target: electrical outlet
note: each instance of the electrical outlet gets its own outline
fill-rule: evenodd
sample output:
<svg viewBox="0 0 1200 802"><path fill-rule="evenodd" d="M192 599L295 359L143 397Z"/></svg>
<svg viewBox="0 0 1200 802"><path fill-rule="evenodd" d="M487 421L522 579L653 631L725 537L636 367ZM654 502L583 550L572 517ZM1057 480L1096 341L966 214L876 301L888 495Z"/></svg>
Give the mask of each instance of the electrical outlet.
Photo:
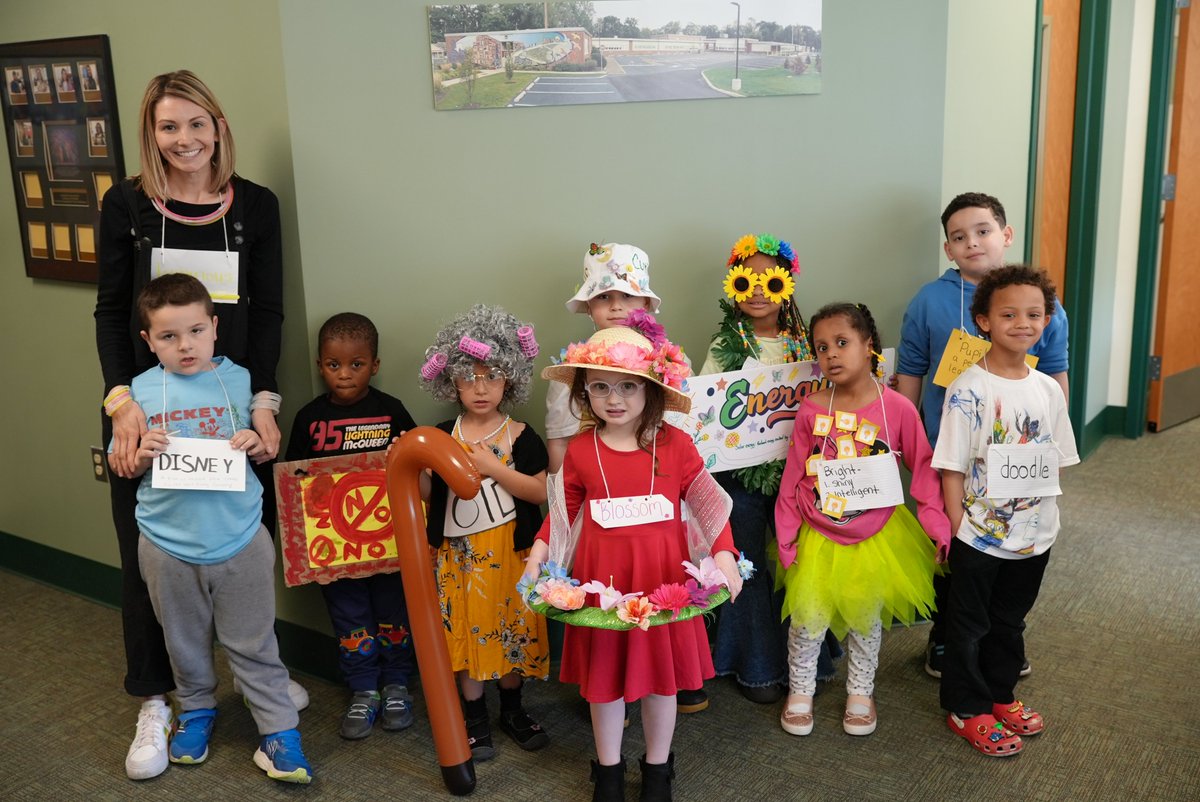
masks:
<svg viewBox="0 0 1200 802"><path fill-rule="evenodd" d="M97 481L107 483L108 479L107 468L107 457L104 449L97 447L91 447L91 455L93 475Z"/></svg>

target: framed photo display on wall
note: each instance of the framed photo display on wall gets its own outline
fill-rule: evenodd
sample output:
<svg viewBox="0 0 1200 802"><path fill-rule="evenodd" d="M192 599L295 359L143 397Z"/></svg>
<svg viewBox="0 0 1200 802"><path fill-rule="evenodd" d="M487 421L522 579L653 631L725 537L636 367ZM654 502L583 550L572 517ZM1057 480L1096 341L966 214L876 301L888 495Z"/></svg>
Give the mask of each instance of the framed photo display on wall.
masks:
<svg viewBox="0 0 1200 802"><path fill-rule="evenodd" d="M125 175L109 41L107 35L0 44L0 71L5 85L0 93L26 274L30 277L95 283L98 277L96 242L100 208L104 192Z"/></svg>

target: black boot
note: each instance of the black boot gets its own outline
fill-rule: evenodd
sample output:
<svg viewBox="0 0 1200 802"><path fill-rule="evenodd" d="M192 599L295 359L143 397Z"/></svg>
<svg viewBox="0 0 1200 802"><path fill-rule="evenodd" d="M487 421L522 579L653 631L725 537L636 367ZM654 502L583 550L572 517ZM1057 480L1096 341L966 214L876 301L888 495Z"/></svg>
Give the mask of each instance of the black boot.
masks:
<svg viewBox="0 0 1200 802"><path fill-rule="evenodd" d="M487 706L486 697L482 696L475 700L464 700L464 717L468 739L468 744L475 762L482 762L492 759L495 755Z"/></svg>
<svg viewBox="0 0 1200 802"><path fill-rule="evenodd" d="M672 780L675 774L673 765L674 757L673 752L669 754L667 762L662 764L651 764L647 763L644 755L640 762L642 781L640 800L644 802L672 802Z"/></svg>
<svg viewBox="0 0 1200 802"><path fill-rule="evenodd" d="M596 761L591 761L591 780L595 785L593 797L593 802L624 802L625 776L625 761L623 757L618 764L609 766L601 765Z"/></svg>

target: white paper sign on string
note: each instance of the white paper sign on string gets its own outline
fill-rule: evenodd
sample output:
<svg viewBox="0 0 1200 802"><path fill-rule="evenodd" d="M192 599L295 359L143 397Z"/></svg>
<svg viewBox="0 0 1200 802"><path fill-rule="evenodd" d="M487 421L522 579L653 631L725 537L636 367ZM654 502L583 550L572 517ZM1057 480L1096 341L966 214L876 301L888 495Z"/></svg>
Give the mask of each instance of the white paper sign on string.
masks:
<svg viewBox="0 0 1200 802"><path fill-rule="evenodd" d="M593 521L602 527L608 529L625 527L674 520L674 506L664 495L655 493L650 495L594 499L590 501L590 513Z"/></svg>
<svg viewBox="0 0 1200 802"><path fill-rule="evenodd" d="M487 477L481 482L479 492L471 499L460 499L452 493L448 494L446 513L444 519L443 533L445 538L456 538L474 534L494 528L502 524L515 519L516 513L514 497L493 478Z"/></svg>
<svg viewBox="0 0 1200 802"><path fill-rule="evenodd" d="M848 512L897 506L904 503L903 489L895 455L890 452L870 456L816 461L818 487L822 496L834 496L845 499L844 511Z"/></svg>
<svg viewBox="0 0 1200 802"><path fill-rule="evenodd" d="M243 491L247 485L245 476L247 459L246 452L234 449L227 439L169 437L166 451L154 458L151 486L158 489L206 490L217 491Z"/></svg>
<svg viewBox="0 0 1200 802"><path fill-rule="evenodd" d="M1060 455L1054 442L1018 444L989 444L987 451L987 499L1030 498L1060 495Z"/></svg>
<svg viewBox="0 0 1200 802"><path fill-rule="evenodd" d="M238 289L239 251L215 251L156 247L152 249L151 279L169 273L184 273L194 277L203 283L215 303L237 303L239 299Z"/></svg>

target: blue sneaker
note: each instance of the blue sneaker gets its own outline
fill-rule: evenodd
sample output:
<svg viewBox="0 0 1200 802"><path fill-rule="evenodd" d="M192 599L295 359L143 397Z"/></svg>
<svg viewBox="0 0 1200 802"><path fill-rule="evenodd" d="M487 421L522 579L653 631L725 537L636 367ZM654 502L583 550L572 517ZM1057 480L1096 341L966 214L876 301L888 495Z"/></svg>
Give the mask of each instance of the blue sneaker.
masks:
<svg viewBox="0 0 1200 802"><path fill-rule="evenodd" d="M169 752L169 762L187 764L199 764L206 760L208 753L208 743L214 726L216 714L216 709L199 709L181 713L177 720L177 729L170 741Z"/></svg>
<svg viewBox="0 0 1200 802"><path fill-rule="evenodd" d="M256 765L267 773L270 778L286 782L309 784L315 776L302 750L300 734L295 728L277 733L264 736L253 758Z"/></svg>

